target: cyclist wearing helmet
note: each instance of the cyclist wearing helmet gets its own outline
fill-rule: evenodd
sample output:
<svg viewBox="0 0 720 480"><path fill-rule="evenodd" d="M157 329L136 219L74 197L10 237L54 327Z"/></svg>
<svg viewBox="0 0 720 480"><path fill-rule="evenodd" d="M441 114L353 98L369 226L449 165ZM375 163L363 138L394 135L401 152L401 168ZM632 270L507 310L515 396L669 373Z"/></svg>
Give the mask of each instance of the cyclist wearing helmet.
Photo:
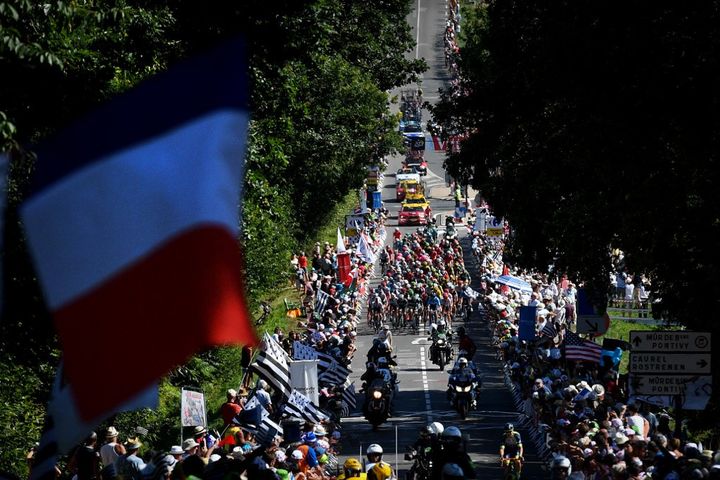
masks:
<svg viewBox="0 0 720 480"><path fill-rule="evenodd" d="M383 448L378 444L372 444L367 447L366 454L367 460L365 468L366 472L370 472L376 463L382 461L383 452Z"/></svg>
<svg viewBox="0 0 720 480"><path fill-rule="evenodd" d="M357 478L362 479L366 479L367 477L366 473L362 472L362 466L359 460L355 458L350 458L343 464L343 472L338 478L338 480L352 479Z"/></svg>
<svg viewBox="0 0 720 480"><path fill-rule="evenodd" d="M507 423L502 437L500 449L501 464L504 466L507 458L516 463L516 471L518 471L518 477L522 467L523 447L521 437L519 432L515 431L513 424Z"/></svg>
<svg viewBox="0 0 720 480"><path fill-rule="evenodd" d="M461 431L456 426L452 426L445 429L441 435L439 447L432 452L433 456L433 471L431 477L432 480L442 480L442 474L444 466L448 464L457 464L463 472L464 478L469 479L477 479L475 470L469 455L466 453Z"/></svg>
<svg viewBox="0 0 720 480"><path fill-rule="evenodd" d="M566 456L558 455L552 460L551 465L551 480L564 480L568 478L572 472L571 464L570 460Z"/></svg>
<svg viewBox="0 0 720 480"><path fill-rule="evenodd" d="M393 471L391 467L387 462L379 461L373 465L372 469L368 470L367 475L368 480L388 480L393 478Z"/></svg>

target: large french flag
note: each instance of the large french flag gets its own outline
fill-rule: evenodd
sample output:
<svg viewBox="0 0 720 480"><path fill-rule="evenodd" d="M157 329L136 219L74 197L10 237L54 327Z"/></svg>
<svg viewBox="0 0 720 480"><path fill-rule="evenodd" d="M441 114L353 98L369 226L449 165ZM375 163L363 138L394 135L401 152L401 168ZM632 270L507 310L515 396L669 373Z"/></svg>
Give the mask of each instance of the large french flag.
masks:
<svg viewBox="0 0 720 480"><path fill-rule="evenodd" d="M39 149L33 190L21 211L36 269L63 347L65 372L72 387L80 416L86 420L109 414L200 349L212 345L234 343L257 343L246 309L238 240L248 118L247 62L242 41L233 41L210 53L191 60L149 80L85 118Z"/></svg>

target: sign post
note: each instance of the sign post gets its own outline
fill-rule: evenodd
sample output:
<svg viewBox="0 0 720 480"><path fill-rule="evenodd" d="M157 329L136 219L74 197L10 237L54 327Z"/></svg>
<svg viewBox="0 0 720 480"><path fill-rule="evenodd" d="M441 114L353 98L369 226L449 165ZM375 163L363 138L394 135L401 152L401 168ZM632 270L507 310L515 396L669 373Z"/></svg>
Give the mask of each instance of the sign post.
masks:
<svg viewBox="0 0 720 480"><path fill-rule="evenodd" d="M635 395L663 396L671 397L681 408L699 410L704 409L712 393L711 358L711 334L707 332L669 331L631 331L629 340L632 347L629 366L630 384Z"/></svg>

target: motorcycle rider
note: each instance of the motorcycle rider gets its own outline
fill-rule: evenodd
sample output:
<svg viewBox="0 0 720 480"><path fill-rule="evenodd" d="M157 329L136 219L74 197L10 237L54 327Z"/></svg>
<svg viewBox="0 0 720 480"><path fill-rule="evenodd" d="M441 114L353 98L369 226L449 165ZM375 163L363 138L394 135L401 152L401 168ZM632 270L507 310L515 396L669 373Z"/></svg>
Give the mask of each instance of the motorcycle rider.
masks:
<svg viewBox="0 0 720 480"><path fill-rule="evenodd" d="M473 479L477 478L473 464L468 454L466 453L460 429L454 426L445 429L440 437L439 447L433 453L433 471L431 476L431 480L442 480L442 472L445 465L454 463L460 467L466 479Z"/></svg>
<svg viewBox="0 0 720 480"><path fill-rule="evenodd" d="M448 463L443 467L442 474L442 480L462 480L465 478L464 473L461 467L454 463Z"/></svg>
<svg viewBox="0 0 720 480"><path fill-rule="evenodd" d="M474 342L466 333L466 329L462 326L458 328L457 332L459 339L459 350L463 350L467 352L467 358L470 359L474 358L477 348Z"/></svg>
<svg viewBox="0 0 720 480"><path fill-rule="evenodd" d="M476 401L477 391L480 387L478 379L473 369L469 365L469 361L463 356L461 356L456 363L455 367L450 371L450 375L448 383L448 397L450 401L454 392L454 387L456 384L466 382L472 385L471 395L472 399L471 407L475 408L477 404Z"/></svg>
<svg viewBox="0 0 720 480"><path fill-rule="evenodd" d="M369 472L374 466L377 462L381 462L384 452L382 447L378 444L372 444L367 447L366 453L367 461L365 467L366 472Z"/></svg>
<svg viewBox="0 0 720 480"><path fill-rule="evenodd" d="M568 479L572 471L571 463L569 459L562 455L557 455L551 463L551 480L563 480Z"/></svg>
<svg viewBox="0 0 720 480"><path fill-rule="evenodd" d="M393 339L392 334L390 330L390 326L388 324L384 324L381 331L377 334L380 341L386 344L389 351L392 351L393 347Z"/></svg>
<svg viewBox="0 0 720 480"><path fill-rule="evenodd" d="M515 463L517 472L519 477L522 467L523 447L520 433L514 430L513 424L507 423L502 437L500 449L501 464L503 464L506 459L511 459L511 461Z"/></svg>

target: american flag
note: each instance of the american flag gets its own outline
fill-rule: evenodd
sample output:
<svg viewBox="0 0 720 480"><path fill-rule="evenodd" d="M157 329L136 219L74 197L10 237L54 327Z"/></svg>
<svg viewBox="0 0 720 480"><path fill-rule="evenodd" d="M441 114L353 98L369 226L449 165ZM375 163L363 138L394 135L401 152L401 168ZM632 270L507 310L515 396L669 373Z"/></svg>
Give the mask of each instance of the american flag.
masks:
<svg viewBox="0 0 720 480"><path fill-rule="evenodd" d="M582 361L589 361L597 363L600 363L601 353L602 347L599 345L590 341L581 339L576 333L568 331L565 337L565 355L567 360Z"/></svg>
<svg viewBox="0 0 720 480"><path fill-rule="evenodd" d="M315 310L318 314L322 314L326 308L327 302L329 295L321 290L318 290L316 295L315 304Z"/></svg>

